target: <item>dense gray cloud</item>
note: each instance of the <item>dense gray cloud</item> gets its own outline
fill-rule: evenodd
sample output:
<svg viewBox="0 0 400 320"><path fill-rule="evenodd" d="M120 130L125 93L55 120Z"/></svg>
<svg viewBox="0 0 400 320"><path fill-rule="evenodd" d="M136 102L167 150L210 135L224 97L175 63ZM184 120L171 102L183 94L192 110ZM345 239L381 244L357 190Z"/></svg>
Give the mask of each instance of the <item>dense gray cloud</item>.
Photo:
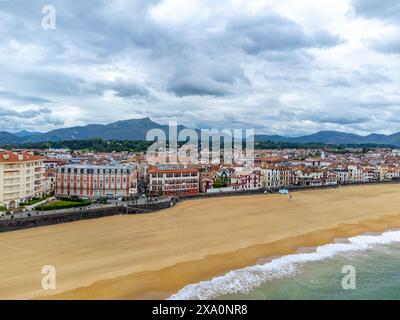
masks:
<svg viewBox="0 0 400 320"><path fill-rule="evenodd" d="M352 72L344 75L338 75L331 78L327 80L327 86L338 87L356 87L362 85L369 85L380 84L384 85L394 82L389 76L385 74L385 70L381 70L378 66L374 65L366 65L361 67L357 70Z"/></svg>
<svg viewBox="0 0 400 320"><path fill-rule="evenodd" d="M122 80L117 79L116 83L110 87L115 92L117 96L126 98L140 96L145 96L149 94L149 91L144 87L138 84Z"/></svg>
<svg viewBox="0 0 400 320"><path fill-rule="evenodd" d="M9 116L19 118L31 118L39 115L46 114L50 114L51 110L47 108L43 108L38 110L34 110L30 109L23 111L19 112L11 109L5 108L0 107L0 115L3 116Z"/></svg>
<svg viewBox="0 0 400 320"><path fill-rule="evenodd" d="M149 90L143 85L131 80L127 80L118 78L113 81L109 81L97 82L92 84L88 83L84 85L89 87L88 92L96 92L99 94L103 94L108 90L113 92L117 96L123 98L127 98L144 97L149 95Z"/></svg>
<svg viewBox="0 0 400 320"><path fill-rule="evenodd" d="M400 5L399 1L395 0L352 0L353 5L355 10L358 15L370 18L382 19L387 20L400 21Z"/></svg>
<svg viewBox="0 0 400 320"><path fill-rule="evenodd" d="M189 76L185 76L174 79L167 89L172 92L181 97L184 96L197 95L201 96L205 95L216 96L224 96L230 94L231 92L228 85L216 81L209 77L202 76L200 75L193 76Z"/></svg>
<svg viewBox="0 0 400 320"><path fill-rule="evenodd" d="M277 15L267 15L255 17L250 16L246 17L240 17L229 22L226 30L229 40L250 54L257 54L264 51L279 51L294 50L303 48L318 47L327 47L334 46L340 43L341 39L323 30L319 30L311 34L306 34L301 26L290 20Z"/></svg>
<svg viewBox="0 0 400 320"><path fill-rule="evenodd" d="M294 0L248 2L244 1L213 1L209 0L177 2L170 0L53 1L57 15L57 29L49 32L41 28L41 9L49 1L41 0L0 1L0 106L0 125L3 130L16 131L22 129L45 131L59 127L100 123L148 116L162 124L174 119L188 126L214 127L244 126L256 128L260 133L295 135L322 130L337 130L361 133L378 132L387 133L399 131L396 109L400 107L398 88L400 80L398 75L400 46L397 40L399 5L396 1L349 0L325 0L323 7L320 1L308 0L313 5L306 8L304 3Z"/></svg>
<svg viewBox="0 0 400 320"><path fill-rule="evenodd" d="M372 41L370 43L371 48L375 50L383 53L392 54L400 54L400 40L397 38L390 38L388 39L387 39Z"/></svg>
<svg viewBox="0 0 400 320"><path fill-rule="evenodd" d="M249 86L251 83L244 73L240 66L225 60L210 59L210 57L196 53L193 53L184 55L182 61L178 61L175 67L173 78L170 79L167 90L181 97L193 95L206 96L225 96L233 93L236 85L242 85Z"/></svg>
<svg viewBox="0 0 400 320"><path fill-rule="evenodd" d="M387 0L383 1L377 0L351 0L357 15L369 19L373 19L397 26L397 30L394 34L390 33L377 39L369 39L367 42L372 49L387 54L400 54L400 42L398 38L400 23L400 2L395 0Z"/></svg>
<svg viewBox="0 0 400 320"><path fill-rule="evenodd" d="M25 96L20 94L16 92L4 91L0 91L0 97L2 98L9 99L17 101L24 103L32 103L43 104L53 102L47 99L35 96Z"/></svg>

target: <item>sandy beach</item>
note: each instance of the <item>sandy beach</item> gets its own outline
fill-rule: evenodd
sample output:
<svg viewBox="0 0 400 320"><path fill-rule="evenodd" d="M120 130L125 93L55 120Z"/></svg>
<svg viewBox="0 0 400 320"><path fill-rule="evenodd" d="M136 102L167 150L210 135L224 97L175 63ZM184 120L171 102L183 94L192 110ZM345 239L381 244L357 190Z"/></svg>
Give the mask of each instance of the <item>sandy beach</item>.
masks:
<svg viewBox="0 0 400 320"><path fill-rule="evenodd" d="M400 184L349 187L326 190L316 190L293 193L292 201L287 196L271 195L241 196L185 201L172 208L152 214L109 217L17 231L0 234L0 299L135 299L166 298L187 284L205 280L232 270L255 264L269 258L296 252L299 248L316 246L333 241L338 238L349 237L367 232L381 232L388 229L400 227ZM57 273L55 290L43 290L41 286L42 276L41 270L44 265L54 265Z"/></svg>

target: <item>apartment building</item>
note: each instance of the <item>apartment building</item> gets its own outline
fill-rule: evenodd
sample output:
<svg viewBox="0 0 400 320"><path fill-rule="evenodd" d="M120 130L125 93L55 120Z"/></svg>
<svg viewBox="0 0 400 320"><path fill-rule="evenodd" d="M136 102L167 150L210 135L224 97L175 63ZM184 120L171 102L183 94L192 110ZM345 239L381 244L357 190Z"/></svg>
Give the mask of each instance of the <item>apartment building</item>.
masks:
<svg viewBox="0 0 400 320"><path fill-rule="evenodd" d="M68 161L69 160L73 158L69 149L54 149L50 148L45 152L45 156L48 158L62 160Z"/></svg>
<svg viewBox="0 0 400 320"><path fill-rule="evenodd" d="M388 179L388 174L389 168L387 167L378 167L377 169L379 173L379 181L389 180Z"/></svg>
<svg viewBox="0 0 400 320"><path fill-rule="evenodd" d="M64 160L56 159L45 158L43 161L46 169L47 170L55 169L62 166L66 165L68 163Z"/></svg>
<svg viewBox="0 0 400 320"><path fill-rule="evenodd" d="M388 169L388 172L386 177L390 180L399 180L400 178L400 167L396 166L398 167L392 167Z"/></svg>
<svg viewBox="0 0 400 320"><path fill-rule="evenodd" d="M139 175L136 165L107 165L103 166L93 165L69 165L57 168L56 175L56 179L55 194L61 196L75 196L93 198L107 197L110 198L135 196L138 192L138 183Z"/></svg>
<svg viewBox="0 0 400 320"><path fill-rule="evenodd" d="M337 180L339 184L344 184L349 183L350 179L350 174L348 170L346 169L338 168L334 170L334 171L337 177Z"/></svg>
<svg viewBox="0 0 400 320"><path fill-rule="evenodd" d="M230 187L232 187L234 191L246 191L257 190L261 188L262 188L261 173L260 171L256 171L248 172L239 172L235 174L232 175L230 179Z"/></svg>
<svg viewBox="0 0 400 320"><path fill-rule="evenodd" d="M362 183L364 179L363 171L362 168L356 165L349 165L347 169L348 169L349 175L349 181L352 183Z"/></svg>
<svg viewBox="0 0 400 320"><path fill-rule="evenodd" d="M320 169L310 168L300 168L302 169L297 169L295 173L298 177L299 181L300 184L306 186L322 186L324 183L324 171Z"/></svg>
<svg viewBox="0 0 400 320"><path fill-rule="evenodd" d="M156 168L148 170L148 176L149 180L148 183L149 191L150 195L155 196L159 195L160 196L189 195L198 194L199 190L200 179L199 170L194 168L187 168L183 169L175 168Z"/></svg>
<svg viewBox="0 0 400 320"><path fill-rule="evenodd" d="M322 185L326 186L329 185L337 185L338 183L337 177L336 173L328 169L324 169L323 172Z"/></svg>
<svg viewBox="0 0 400 320"><path fill-rule="evenodd" d="M45 178L44 183L45 189L49 194L54 192L55 191L56 177L56 172L53 170L47 170L45 173Z"/></svg>
<svg viewBox="0 0 400 320"><path fill-rule="evenodd" d="M1 151L0 154L0 206L4 206L9 209L17 208L21 202L28 200L33 197L41 197L46 194L49 190L46 189L45 180L45 171L42 157L33 155L32 153L24 152Z"/></svg>
<svg viewBox="0 0 400 320"><path fill-rule="evenodd" d="M262 178L262 184L264 188L269 189L274 189L289 186L291 183L290 170L284 167L269 167L271 168L263 169L261 170Z"/></svg>

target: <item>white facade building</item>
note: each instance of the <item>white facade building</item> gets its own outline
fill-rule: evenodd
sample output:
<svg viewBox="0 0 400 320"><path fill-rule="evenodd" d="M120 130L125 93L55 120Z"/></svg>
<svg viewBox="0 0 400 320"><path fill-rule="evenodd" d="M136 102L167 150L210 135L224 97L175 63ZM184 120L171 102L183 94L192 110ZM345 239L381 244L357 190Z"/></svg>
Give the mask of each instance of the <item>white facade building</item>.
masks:
<svg viewBox="0 0 400 320"><path fill-rule="evenodd" d="M33 197L43 197L47 192L45 184L45 171L43 163L43 158L27 152L16 153L9 151L0 152L0 206L4 206L9 209L16 208L22 202L28 200Z"/></svg>

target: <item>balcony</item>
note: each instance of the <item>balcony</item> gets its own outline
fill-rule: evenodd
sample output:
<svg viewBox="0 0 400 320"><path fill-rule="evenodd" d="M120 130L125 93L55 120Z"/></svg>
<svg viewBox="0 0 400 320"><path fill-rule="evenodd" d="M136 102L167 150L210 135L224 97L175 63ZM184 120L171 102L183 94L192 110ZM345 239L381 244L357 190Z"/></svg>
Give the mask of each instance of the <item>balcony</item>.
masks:
<svg viewBox="0 0 400 320"><path fill-rule="evenodd" d="M19 197L19 189L11 189L9 190L4 190L3 195L4 193L4 198Z"/></svg>
<svg viewBox="0 0 400 320"><path fill-rule="evenodd" d="M20 166L15 164L9 164L11 165L7 165L4 167L4 171L17 170L19 171Z"/></svg>
<svg viewBox="0 0 400 320"><path fill-rule="evenodd" d="M19 190L19 183L17 184L10 184L8 185L4 184L4 186L3 191L6 192L10 190L20 191Z"/></svg>
<svg viewBox="0 0 400 320"><path fill-rule="evenodd" d="M13 181L15 180L4 180L4 187L11 186L15 186L20 185L20 181L19 180Z"/></svg>
<svg viewBox="0 0 400 320"><path fill-rule="evenodd" d="M20 175L19 171L12 170L14 171L5 171L4 174L4 178L19 178L20 176Z"/></svg>
<svg viewBox="0 0 400 320"><path fill-rule="evenodd" d="M18 195L12 196L4 196L4 201L10 201L14 200L18 201L20 199L19 194Z"/></svg>

